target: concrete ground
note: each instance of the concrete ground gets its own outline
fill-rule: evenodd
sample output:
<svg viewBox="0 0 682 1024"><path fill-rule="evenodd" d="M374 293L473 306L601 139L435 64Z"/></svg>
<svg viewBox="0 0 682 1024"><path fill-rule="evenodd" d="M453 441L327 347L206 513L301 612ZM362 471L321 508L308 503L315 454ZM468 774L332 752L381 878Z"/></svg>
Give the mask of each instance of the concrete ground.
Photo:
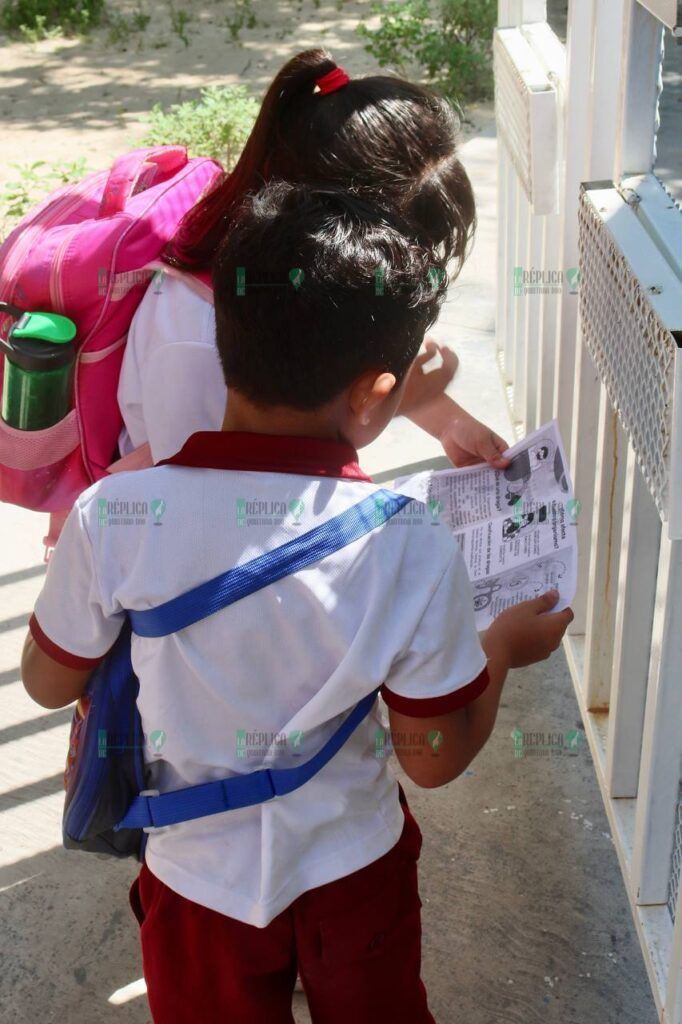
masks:
<svg viewBox="0 0 682 1024"><path fill-rule="evenodd" d="M407 784L408 797L425 835L421 870L424 932L424 974L434 1015L441 1024L652 1024L656 1016L588 751L579 731L573 757L557 745L567 732L581 727L563 653L557 653L548 663L510 676L493 739L464 776L443 790L426 792ZM0 1021L4 1024L77 1024L142 1024L150 1019L143 992L135 923L127 905L126 892L136 865L65 853L60 847L61 777L67 742L69 710L45 711L29 702L18 679L19 654L28 617L43 574L40 542L46 526L39 516L0 506L0 704L1 922ZM478 192L480 227L475 251L453 292L434 333L456 347L462 362L452 393L508 437L511 430L494 360L495 144L493 134L469 141L463 155ZM367 469L385 473L439 455L439 445L400 420L365 455ZM515 748L511 733L544 733L553 747ZM309 1020L302 995L294 997L297 1024Z"/></svg>

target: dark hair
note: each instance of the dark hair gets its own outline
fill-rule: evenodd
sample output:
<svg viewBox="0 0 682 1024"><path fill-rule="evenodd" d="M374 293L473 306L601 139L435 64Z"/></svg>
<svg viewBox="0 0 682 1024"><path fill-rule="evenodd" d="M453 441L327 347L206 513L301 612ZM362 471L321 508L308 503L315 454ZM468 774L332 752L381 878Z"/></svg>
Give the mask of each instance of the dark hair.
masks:
<svg viewBox="0 0 682 1024"><path fill-rule="evenodd" d="M358 78L326 96L315 90L317 80L338 66L329 53L320 48L301 53L284 65L268 89L255 124L236 167L186 215L165 254L166 261L187 271L211 267L216 251L234 219L236 210L245 194L256 191L266 181L278 179L295 183L322 184L346 188L361 197L381 202L388 210L396 210L410 223L416 238L430 245L443 245L444 253L461 267L475 223L475 203L469 179L457 155L458 118L448 103L421 86L385 74Z"/></svg>
<svg viewBox="0 0 682 1024"><path fill-rule="evenodd" d="M392 372L400 382L418 352L426 330L434 321L448 285L444 257L437 249L420 244L409 236L406 224L383 209L339 189L314 189L275 181L241 203L238 216L215 259L213 272L217 333L217 346L227 385L261 406L280 405L307 410L325 405L368 369Z"/></svg>

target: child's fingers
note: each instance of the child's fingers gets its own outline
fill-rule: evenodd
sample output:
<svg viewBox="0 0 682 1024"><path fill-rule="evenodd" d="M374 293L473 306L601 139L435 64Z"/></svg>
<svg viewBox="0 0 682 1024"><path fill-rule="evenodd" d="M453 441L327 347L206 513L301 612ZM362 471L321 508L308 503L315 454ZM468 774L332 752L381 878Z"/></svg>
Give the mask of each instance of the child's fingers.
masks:
<svg viewBox="0 0 682 1024"><path fill-rule="evenodd" d="M552 589L537 597L529 600L528 603L530 609L537 614L542 614L552 610L559 601L560 594L557 589Z"/></svg>
<svg viewBox="0 0 682 1024"><path fill-rule="evenodd" d="M504 469L511 463L511 459L503 454L510 448L505 439L491 431L491 439L493 447L493 453L488 461L495 468Z"/></svg>

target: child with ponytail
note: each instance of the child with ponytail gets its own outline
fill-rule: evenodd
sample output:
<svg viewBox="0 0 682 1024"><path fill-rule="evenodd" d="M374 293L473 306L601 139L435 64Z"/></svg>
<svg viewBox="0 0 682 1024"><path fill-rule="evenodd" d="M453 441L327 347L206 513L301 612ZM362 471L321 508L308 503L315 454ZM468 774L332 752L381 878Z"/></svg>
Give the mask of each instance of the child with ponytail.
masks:
<svg viewBox="0 0 682 1024"><path fill-rule="evenodd" d="M186 215L164 258L163 269L149 288L132 322L117 394L124 422L119 448L123 456L148 443L155 462L174 454L194 431L220 429L226 395L215 344L215 320L210 275L218 247L230 231L241 201L271 180L347 189L349 194L378 203L389 213L399 213L410 225L416 242L437 247L456 274L464 261L475 224L475 204L471 183L458 157L456 116L448 104L425 88L395 77L376 75L350 80L326 50L314 49L298 54L280 70L266 93L257 121L235 168ZM486 461L500 469L508 464L502 455L507 443L443 393L457 366L456 355L442 346L442 367L425 373L423 366L435 354L436 346L429 342L411 371L400 411L441 441L446 454L457 465Z"/></svg>

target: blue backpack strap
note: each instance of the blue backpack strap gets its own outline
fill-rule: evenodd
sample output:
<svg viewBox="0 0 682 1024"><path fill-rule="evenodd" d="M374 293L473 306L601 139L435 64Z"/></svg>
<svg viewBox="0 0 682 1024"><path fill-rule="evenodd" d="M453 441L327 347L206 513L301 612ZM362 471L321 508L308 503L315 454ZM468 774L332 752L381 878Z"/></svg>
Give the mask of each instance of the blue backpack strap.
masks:
<svg viewBox="0 0 682 1024"><path fill-rule="evenodd" d="M128 612L132 628L137 635L145 637L160 637L176 632L285 577L294 573L350 544L372 530L382 525L411 501L410 497L381 489L326 522L277 548L230 570L152 609Z"/></svg>
<svg viewBox="0 0 682 1024"><path fill-rule="evenodd" d="M325 766L344 744L373 707L379 690L375 690L360 701L317 754L305 763L296 767L279 769L259 769L253 772L197 785L155 796L139 795L132 802L125 816L113 829L161 827L234 809L255 805L292 792L302 786Z"/></svg>
<svg viewBox="0 0 682 1024"><path fill-rule="evenodd" d="M198 621L246 596L339 550L385 523L409 503L412 498L382 489L312 530L280 547L227 572L153 609L129 612L134 633L146 637L167 635ZM258 804L293 791L306 783L328 763L372 709L378 693L377 689L362 699L313 758L301 765L285 769L262 769L159 795L140 794L131 803L125 815L113 829L162 827L224 811Z"/></svg>

